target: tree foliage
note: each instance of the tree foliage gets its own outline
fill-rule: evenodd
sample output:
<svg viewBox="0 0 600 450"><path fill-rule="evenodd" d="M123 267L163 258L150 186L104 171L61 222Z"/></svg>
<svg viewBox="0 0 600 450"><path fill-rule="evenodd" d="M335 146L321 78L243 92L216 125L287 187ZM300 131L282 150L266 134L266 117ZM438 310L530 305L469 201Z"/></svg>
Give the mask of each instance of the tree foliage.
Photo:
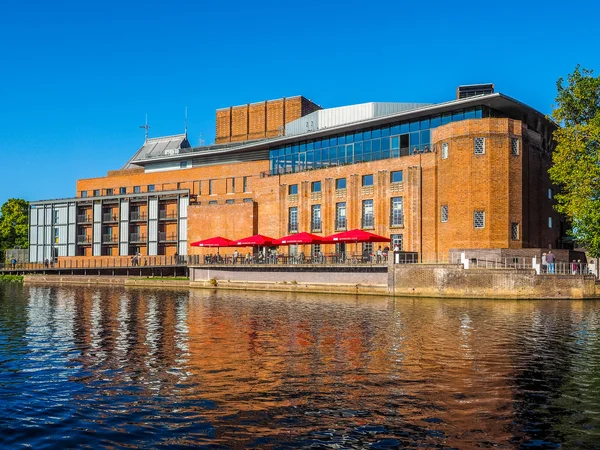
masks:
<svg viewBox="0 0 600 450"><path fill-rule="evenodd" d="M594 77L591 70L581 69L578 65L573 73L569 75L566 81L561 78L557 81L557 90L556 105L551 117L561 126L554 132L554 138L557 144L553 156L553 165L549 172L552 182L560 186L562 190L555 197L558 211L566 215L571 222L572 228L570 232L579 244L585 246L593 257L600 257L600 77Z"/></svg>
<svg viewBox="0 0 600 450"><path fill-rule="evenodd" d="M0 212L0 250L16 248L28 248L28 209L29 203L22 199L11 198L2 205Z"/></svg>

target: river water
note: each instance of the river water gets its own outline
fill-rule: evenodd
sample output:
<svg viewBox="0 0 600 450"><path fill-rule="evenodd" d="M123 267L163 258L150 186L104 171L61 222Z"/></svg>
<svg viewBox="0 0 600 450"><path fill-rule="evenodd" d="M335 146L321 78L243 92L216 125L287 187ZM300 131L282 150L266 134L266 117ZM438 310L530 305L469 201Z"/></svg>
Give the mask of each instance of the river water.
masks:
<svg viewBox="0 0 600 450"><path fill-rule="evenodd" d="M50 287L0 283L0 448L177 448L194 447L217 448L400 448L600 448L600 301L539 301L429 300L184 290L128 289L117 287Z"/></svg>

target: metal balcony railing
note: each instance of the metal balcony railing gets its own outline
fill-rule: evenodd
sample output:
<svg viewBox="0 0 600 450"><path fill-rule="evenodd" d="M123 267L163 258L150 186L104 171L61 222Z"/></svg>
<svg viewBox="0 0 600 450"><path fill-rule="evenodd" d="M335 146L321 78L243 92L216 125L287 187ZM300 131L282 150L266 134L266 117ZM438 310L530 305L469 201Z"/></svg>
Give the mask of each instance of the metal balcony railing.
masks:
<svg viewBox="0 0 600 450"><path fill-rule="evenodd" d="M314 232L318 232L322 231L322 224L321 220L313 220L311 224L311 231Z"/></svg>
<svg viewBox="0 0 600 450"><path fill-rule="evenodd" d="M91 216L87 215L78 215L77 218L77 222L80 223L91 223Z"/></svg>
<svg viewBox="0 0 600 450"><path fill-rule="evenodd" d="M365 216L367 217L362 217L361 223L361 227L364 228L374 228L374 217L372 216Z"/></svg>
<svg viewBox="0 0 600 450"><path fill-rule="evenodd" d="M86 235L78 235L77 238L77 243L80 244L84 244L91 243L91 237Z"/></svg>
<svg viewBox="0 0 600 450"><path fill-rule="evenodd" d="M118 220L118 216L116 214L110 213L103 213L103 221L106 222L116 221Z"/></svg>
<svg viewBox="0 0 600 450"><path fill-rule="evenodd" d="M145 242L147 239L145 234L137 233L131 233L130 236L130 242Z"/></svg>
<svg viewBox="0 0 600 450"><path fill-rule="evenodd" d="M133 212L130 215L130 220L133 221L143 221L147 220L147 213Z"/></svg>
<svg viewBox="0 0 600 450"><path fill-rule="evenodd" d="M176 220L177 218L177 214L174 212L168 212L164 210L160 210L159 213L159 219L164 220Z"/></svg>
<svg viewBox="0 0 600 450"><path fill-rule="evenodd" d="M338 230L346 230L347 228L347 222L346 218L337 218L335 222L335 229Z"/></svg>
<svg viewBox="0 0 600 450"><path fill-rule="evenodd" d="M160 232L158 233L159 241L164 242L176 242L177 240L177 234L173 233Z"/></svg>
<svg viewBox="0 0 600 450"><path fill-rule="evenodd" d="M105 243L114 243L118 242L118 236L117 236L110 234L103 234L102 238L102 242Z"/></svg>
<svg viewBox="0 0 600 450"><path fill-rule="evenodd" d="M390 217L390 226L394 227L395 226L403 226L404 224L404 215L402 214L391 214Z"/></svg>

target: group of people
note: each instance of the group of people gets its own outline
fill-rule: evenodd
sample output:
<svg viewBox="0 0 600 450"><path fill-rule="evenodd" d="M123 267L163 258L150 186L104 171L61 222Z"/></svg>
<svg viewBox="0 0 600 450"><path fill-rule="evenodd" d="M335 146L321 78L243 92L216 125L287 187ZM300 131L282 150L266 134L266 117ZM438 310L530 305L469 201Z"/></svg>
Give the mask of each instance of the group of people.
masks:
<svg viewBox="0 0 600 450"><path fill-rule="evenodd" d="M542 269L542 273L551 274L556 274L556 257L550 249L547 253L543 252L541 261ZM584 272L584 265L580 259L573 259L571 264L567 271L568 274L569 270L572 275L583 274Z"/></svg>
<svg viewBox="0 0 600 450"><path fill-rule="evenodd" d="M141 253L137 252L136 254L131 257L132 266L138 266L140 265L141 257L142 256Z"/></svg>

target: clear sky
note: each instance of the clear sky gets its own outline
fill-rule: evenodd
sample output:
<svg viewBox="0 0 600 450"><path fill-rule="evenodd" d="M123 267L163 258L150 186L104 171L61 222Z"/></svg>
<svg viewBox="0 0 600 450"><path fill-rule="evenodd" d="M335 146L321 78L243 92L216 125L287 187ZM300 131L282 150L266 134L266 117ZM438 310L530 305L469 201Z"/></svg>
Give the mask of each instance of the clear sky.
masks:
<svg viewBox="0 0 600 450"><path fill-rule="evenodd" d="M325 108L370 101L440 102L453 99L457 85L493 81L497 91L513 97L545 113L551 112L558 77L568 75L578 63L600 75L600 3L596 0L563 1L545 0L486 2L476 1L321 1L303 2L257 1L71 1L1 0L0 13L0 204L13 197L35 200L75 196L76 179L104 176L108 170L119 169L143 143L144 131L139 128L148 113L151 136L176 134L184 131L184 110L188 108L190 144L214 142L216 108L302 94Z"/></svg>

